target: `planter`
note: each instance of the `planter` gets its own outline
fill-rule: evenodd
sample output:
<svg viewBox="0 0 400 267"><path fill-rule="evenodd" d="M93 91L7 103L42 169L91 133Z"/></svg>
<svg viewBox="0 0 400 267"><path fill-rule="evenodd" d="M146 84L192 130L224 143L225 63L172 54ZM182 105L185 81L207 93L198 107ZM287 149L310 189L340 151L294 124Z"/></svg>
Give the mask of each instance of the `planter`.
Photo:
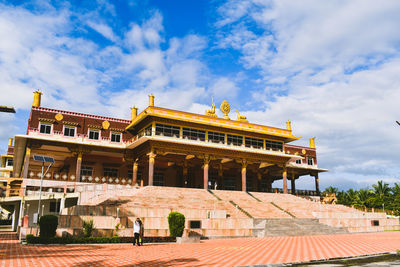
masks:
<svg viewBox="0 0 400 267"><path fill-rule="evenodd" d="M180 244L187 243L200 243L200 236L193 236L191 237L176 237L176 243Z"/></svg>

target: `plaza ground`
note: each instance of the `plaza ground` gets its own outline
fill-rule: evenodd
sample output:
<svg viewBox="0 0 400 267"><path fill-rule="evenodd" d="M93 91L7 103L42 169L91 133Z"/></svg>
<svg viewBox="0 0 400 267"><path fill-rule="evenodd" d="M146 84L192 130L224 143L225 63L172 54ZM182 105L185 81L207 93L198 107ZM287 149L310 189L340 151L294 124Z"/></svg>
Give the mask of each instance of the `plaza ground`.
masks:
<svg viewBox="0 0 400 267"><path fill-rule="evenodd" d="M357 234L327 235L288 237L245 238L205 240L198 244L146 244L141 247L134 247L130 244L109 244L50 246L20 245L15 233L3 232L0 235L0 266L98 266L229 266L239 266L282 263L290 263L324 259L356 256L389 252L394 252L400 248L400 232L388 232Z"/></svg>

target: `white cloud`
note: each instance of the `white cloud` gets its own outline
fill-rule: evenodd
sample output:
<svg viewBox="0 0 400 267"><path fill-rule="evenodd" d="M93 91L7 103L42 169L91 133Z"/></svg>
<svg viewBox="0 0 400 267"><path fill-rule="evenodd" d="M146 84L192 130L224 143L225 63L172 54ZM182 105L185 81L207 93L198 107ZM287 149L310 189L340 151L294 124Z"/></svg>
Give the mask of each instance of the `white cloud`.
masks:
<svg viewBox="0 0 400 267"><path fill-rule="evenodd" d="M228 1L222 9L219 33L221 47L231 47L240 51L242 65L252 70L257 70L266 84L265 91L252 91L254 101L264 103L266 109L246 112L247 118L258 123L283 127L286 120L291 119L294 134L304 137L297 143L308 146L308 137L316 136L320 167L330 169L330 173L322 174L320 179L323 186L335 185L345 189L351 186L364 187L373 180L384 179L400 179L400 168L398 164L400 147L399 138L400 129L394 122L400 118L399 104L400 100L399 87L400 55L398 46L400 38L395 32L400 26L397 14L400 10L400 3L396 1L377 2L373 1L353 1L349 2L337 1L255 1L246 1L247 12L229 10L238 8L238 1ZM312 183L305 182L309 187Z"/></svg>
<svg viewBox="0 0 400 267"><path fill-rule="evenodd" d="M111 27L105 24L103 24L97 23L93 21L89 21L88 24L89 26L102 35L106 38L114 42L118 40L118 38L114 33Z"/></svg>

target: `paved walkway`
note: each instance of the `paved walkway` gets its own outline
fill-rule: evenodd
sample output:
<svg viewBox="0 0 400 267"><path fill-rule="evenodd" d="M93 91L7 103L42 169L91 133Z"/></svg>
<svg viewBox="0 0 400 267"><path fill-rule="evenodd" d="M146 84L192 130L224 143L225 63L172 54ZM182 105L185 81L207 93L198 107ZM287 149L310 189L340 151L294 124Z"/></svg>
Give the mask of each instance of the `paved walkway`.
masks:
<svg viewBox="0 0 400 267"><path fill-rule="evenodd" d="M94 266L98 267L107 266L238 266L277 263L302 262L313 260L381 253L395 251L400 248L400 232L385 232L384 233L354 234L286 237L251 238L229 239L208 240L198 244L146 244L142 247L134 247L130 244L107 244L85 245L45 246L20 245L14 233L0 233L0 266L80 266Z"/></svg>

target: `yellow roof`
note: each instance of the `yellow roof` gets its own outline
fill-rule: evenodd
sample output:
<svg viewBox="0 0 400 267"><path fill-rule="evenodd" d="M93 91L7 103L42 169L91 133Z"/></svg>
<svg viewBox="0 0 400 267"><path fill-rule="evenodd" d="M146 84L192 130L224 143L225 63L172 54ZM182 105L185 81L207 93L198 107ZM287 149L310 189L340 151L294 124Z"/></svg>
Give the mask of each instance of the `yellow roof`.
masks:
<svg viewBox="0 0 400 267"><path fill-rule="evenodd" d="M190 122L200 124L219 127L224 128L244 131L274 136L284 138L287 142L297 140L301 137L292 136L291 130L283 129L272 127L254 124L246 122L231 120L186 112L157 107L149 106L136 117L126 128L126 130L130 129L134 129L137 124L147 117L150 116L158 117Z"/></svg>

